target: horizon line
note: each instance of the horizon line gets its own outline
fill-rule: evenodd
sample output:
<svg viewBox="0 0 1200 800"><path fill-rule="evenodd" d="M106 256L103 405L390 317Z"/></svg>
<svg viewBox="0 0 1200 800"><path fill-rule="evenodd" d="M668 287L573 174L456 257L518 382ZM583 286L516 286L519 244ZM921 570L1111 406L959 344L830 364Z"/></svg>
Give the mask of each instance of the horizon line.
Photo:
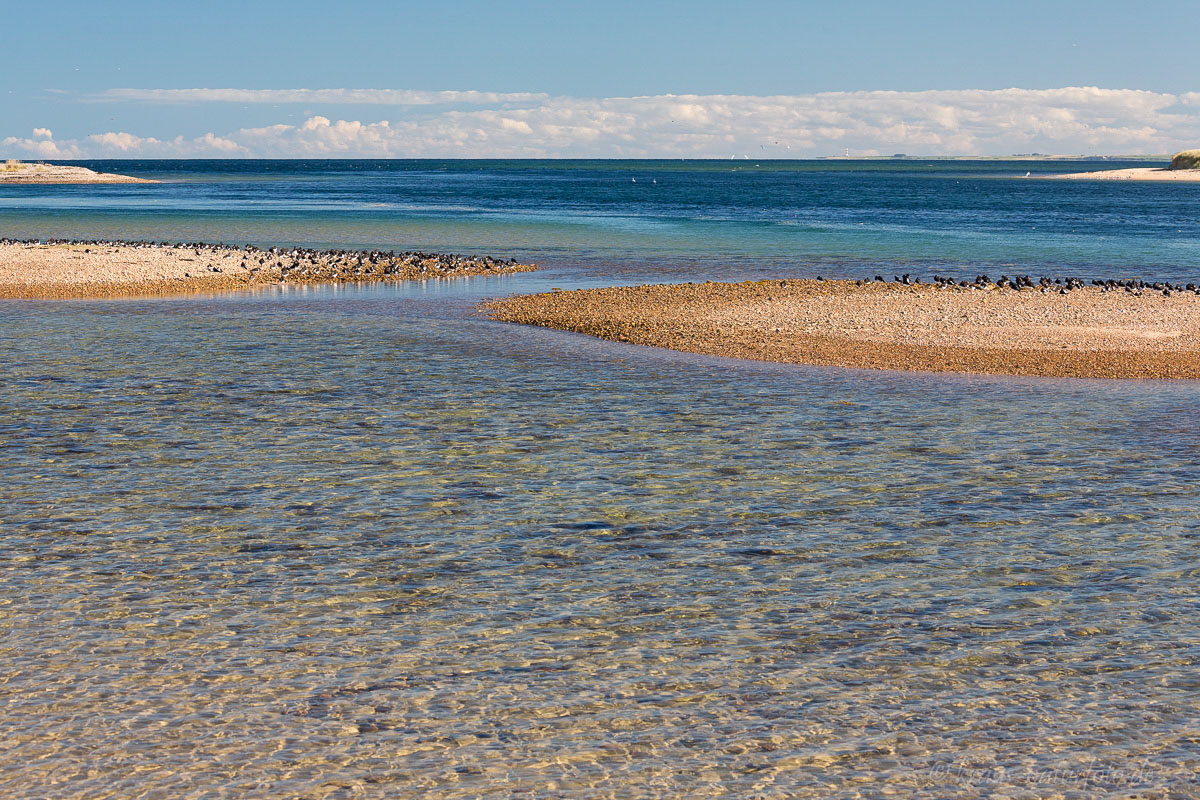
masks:
<svg viewBox="0 0 1200 800"><path fill-rule="evenodd" d="M743 163L748 161L757 162L828 161L1008 160L1017 161L1086 161L1172 158L1174 153L1112 153L1088 155L1082 154L979 154L933 155L910 154L849 156L843 155L813 156L797 158L784 158L765 156L754 158L729 158L722 156L653 156L631 157L597 156L539 156L535 157L457 156L369 157L347 156L313 157L264 157L242 156L218 157L128 157L44 158L35 159L23 158L0 159L25 163L57 163L91 161L705 161Z"/></svg>

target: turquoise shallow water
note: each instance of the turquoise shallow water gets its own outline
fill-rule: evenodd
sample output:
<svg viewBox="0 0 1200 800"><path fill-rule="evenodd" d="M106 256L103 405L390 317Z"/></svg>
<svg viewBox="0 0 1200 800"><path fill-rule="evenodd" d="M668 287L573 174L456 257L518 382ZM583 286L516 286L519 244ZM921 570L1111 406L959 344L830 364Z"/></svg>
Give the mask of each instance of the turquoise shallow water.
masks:
<svg viewBox="0 0 1200 800"><path fill-rule="evenodd" d="M278 289L249 295L61 303L7 302L0 309L0 500L5 548L0 556L0 795L36 797L590 797L1195 796L1200 757L1196 465L1200 392L1194 382L1106 382L877 373L740 362L639 348L485 321L470 310L484 296L629 280L659 267L648 261L607 272L588 259L530 275L394 286Z"/></svg>

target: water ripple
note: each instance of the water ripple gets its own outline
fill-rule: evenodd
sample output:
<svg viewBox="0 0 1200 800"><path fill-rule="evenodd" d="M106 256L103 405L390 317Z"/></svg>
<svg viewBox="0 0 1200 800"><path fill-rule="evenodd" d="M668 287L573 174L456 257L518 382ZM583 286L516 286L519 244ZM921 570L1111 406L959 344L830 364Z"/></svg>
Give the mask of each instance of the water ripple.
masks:
<svg viewBox="0 0 1200 800"><path fill-rule="evenodd" d="M1182 796L1194 788L1200 679L1194 482L1200 393L1194 385L897 375L729 362L488 323L460 311L479 285L460 294L391 288L203 300L7 305L0 320L3 552L0 556L0 725L5 751L0 793L12 796L629 796L990 796L997 793Z"/></svg>

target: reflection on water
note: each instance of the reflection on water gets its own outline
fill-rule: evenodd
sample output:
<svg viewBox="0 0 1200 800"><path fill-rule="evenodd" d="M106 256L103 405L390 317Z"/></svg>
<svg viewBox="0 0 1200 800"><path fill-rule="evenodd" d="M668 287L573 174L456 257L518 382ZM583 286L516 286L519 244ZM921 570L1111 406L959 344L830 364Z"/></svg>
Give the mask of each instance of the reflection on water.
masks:
<svg viewBox="0 0 1200 800"><path fill-rule="evenodd" d="M1067 381L903 375L743 363L657 351L486 322L468 312L474 297L537 285L538 278L277 293L252 297L5 305L0 320L0 492L5 544L0 582L1 793L7 796L595 797L1068 794L1121 797L1195 791L1200 647L1195 484L1200 392L1194 383Z"/></svg>

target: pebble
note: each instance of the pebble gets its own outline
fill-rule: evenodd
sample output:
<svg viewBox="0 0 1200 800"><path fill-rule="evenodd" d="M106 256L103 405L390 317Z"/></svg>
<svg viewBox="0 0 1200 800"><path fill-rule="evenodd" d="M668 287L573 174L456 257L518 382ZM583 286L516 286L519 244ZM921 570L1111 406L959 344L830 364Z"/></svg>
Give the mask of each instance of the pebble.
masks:
<svg viewBox="0 0 1200 800"><path fill-rule="evenodd" d="M897 370L1104 378L1200 378L1200 305L1195 288L1142 294L1143 281L1084 281L1078 278L978 277L972 282L938 278L930 285L908 275L860 284L852 280L775 280L739 284L703 283L578 290L489 301L479 309L497 320L568 330L619 341L721 356L806 364Z"/></svg>
<svg viewBox="0 0 1200 800"><path fill-rule="evenodd" d="M532 271L537 266L488 256L466 256L414 251L370 251L242 246L219 244L91 240L24 240L0 239L0 298L96 297L141 294L173 294L201 290L218 290L284 282L303 284L416 280Z"/></svg>

